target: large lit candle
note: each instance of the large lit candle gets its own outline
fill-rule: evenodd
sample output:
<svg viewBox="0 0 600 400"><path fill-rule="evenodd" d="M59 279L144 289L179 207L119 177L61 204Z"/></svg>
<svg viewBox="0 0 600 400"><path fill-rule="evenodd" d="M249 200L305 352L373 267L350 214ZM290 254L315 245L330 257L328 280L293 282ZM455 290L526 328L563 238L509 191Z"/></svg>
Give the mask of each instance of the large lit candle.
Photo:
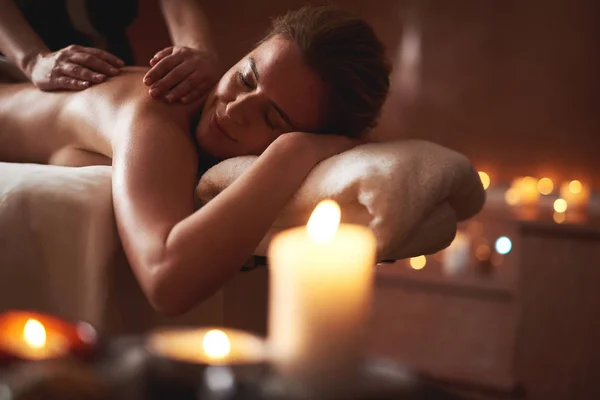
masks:
<svg viewBox="0 0 600 400"><path fill-rule="evenodd" d="M96 332L88 323L71 323L55 317L39 313L20 311L8 311L0 315L0 358L6 360L43 360L60 358L72 355L83 356L90 354L97 344L97 337Z"/></svg>
<svg viewBox="0 0 600 400"><path fill-rule="evenodd" d="M363 226L347 224L340 225L340 208L331 200L320 203L314 211L307 225L287 230L274 237L268 251L270 267L270 307L268 343L274 365L283 382L324 398L352 390L352 385L357 382L357 376L363 350L366 323L371 304L376 250L376 240L371 230Z"/></svg>

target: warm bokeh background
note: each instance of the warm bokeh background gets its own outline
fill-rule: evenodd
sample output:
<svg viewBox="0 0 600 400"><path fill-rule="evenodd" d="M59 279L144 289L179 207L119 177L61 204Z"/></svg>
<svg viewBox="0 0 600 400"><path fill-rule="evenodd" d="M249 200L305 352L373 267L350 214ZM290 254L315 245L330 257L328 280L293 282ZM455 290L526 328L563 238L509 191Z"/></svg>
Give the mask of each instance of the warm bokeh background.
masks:
<svg viewBox="0 0 600 400"><path fill-rule="evenodd" d="M336 3L368 19L386 44L395 66L393 89L379 127L374 133L378 138L417 137L434 141L466 153L480 169L487 170L495 181L507 181L518 175L549 176L559 180L577 178L600 186L600 162L596 156L600 147L598 110L600 105L600 2L593 0L530 0L526 1L468 0L441 1L425 0L343 0ZM204 8L210 20L215 42L224 66L231 65L246 52L268 27L269 17L306 3L294 0L222 0L205 2ZM144 65L158 49L169 44L167 32L156 2L152 0L141 0L141 16L130 29L137 61Z"/></svg>

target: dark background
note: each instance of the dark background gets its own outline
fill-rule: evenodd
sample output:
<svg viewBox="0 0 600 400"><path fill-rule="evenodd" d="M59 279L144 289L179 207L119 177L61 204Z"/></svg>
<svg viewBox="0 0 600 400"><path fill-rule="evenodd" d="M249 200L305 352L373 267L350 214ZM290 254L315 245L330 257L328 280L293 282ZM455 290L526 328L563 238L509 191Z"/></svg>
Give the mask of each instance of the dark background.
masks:
<svg viewBox="0 0 600 400"><path fill-rule="evenodd" d="M598 151L600 147L599 131L600 17L600 2L593 0L541 0L513 1L483 0L424 1L347 0L336 3L369 20L386 44L394 65L393 88L379 127L372 134L377 138L420 138L434 141L467 154L478 168L489 172L494 182L507 181L520 175L549 176L558 180L577 179L600 186ZM269 17L307 2L292 0L223 0L202 2L210 20L213 37L224 67L231 65L247 52L269 27ZM129 30L137 62L144 65L156 51L169 44L168 35L156 1L141 0L140 17Z"/></svg>

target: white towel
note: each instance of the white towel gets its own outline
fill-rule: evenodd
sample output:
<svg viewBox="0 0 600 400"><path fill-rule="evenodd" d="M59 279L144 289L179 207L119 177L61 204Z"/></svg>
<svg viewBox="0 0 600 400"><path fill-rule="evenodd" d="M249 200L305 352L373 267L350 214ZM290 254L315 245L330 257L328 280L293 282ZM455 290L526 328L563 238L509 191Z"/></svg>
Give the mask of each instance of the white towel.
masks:
<svg viewBox="0 0 600 400"><path fill-rule="evenodd" d="M323 199L335 199L342 208L342 221L367 225L373 230L377 238L379 260L396 259L437 252L450 244L455 235L457 222L468 218L480 211L485 200L485 193L478 175L467 158L459 153L429 142L412 140L362 145L324 161L313 169L301 187L282 211L256 252L255 255L265 255L271 236L284 228L305 224L315 206ZM258 157L246 156L226 160L216 165L203 175L197 188L197 193L202 204L207 203L239 177Z"/></svg>

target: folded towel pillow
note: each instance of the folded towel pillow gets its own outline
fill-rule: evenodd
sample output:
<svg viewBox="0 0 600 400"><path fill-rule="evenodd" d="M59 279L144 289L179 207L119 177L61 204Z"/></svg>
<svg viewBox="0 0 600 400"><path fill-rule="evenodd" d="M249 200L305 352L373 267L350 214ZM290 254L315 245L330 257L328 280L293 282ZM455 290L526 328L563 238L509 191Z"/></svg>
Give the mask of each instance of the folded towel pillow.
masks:
<svg viewBox="0 0 600 400"><path fill-rule="evenodd" d="M457 222L468 218L480 211L485 200L485 193L478 175L469 160L461 154L433 143L415 140L390 142L365 144L323 161L313 169L299 189L283 209L272 227L256 250L255 255L265 255L270 238L279 231L294 226L305 224L315 206L323 199L332 199L339 203L342 209L342 221L370 226L377 238L379 259L399 259L439 251L450 244L456 233ZM258 157L245 156L226 160L213 167L203 175L197 187L197 194L202 205L216 196L247 170Z"/></svg>

